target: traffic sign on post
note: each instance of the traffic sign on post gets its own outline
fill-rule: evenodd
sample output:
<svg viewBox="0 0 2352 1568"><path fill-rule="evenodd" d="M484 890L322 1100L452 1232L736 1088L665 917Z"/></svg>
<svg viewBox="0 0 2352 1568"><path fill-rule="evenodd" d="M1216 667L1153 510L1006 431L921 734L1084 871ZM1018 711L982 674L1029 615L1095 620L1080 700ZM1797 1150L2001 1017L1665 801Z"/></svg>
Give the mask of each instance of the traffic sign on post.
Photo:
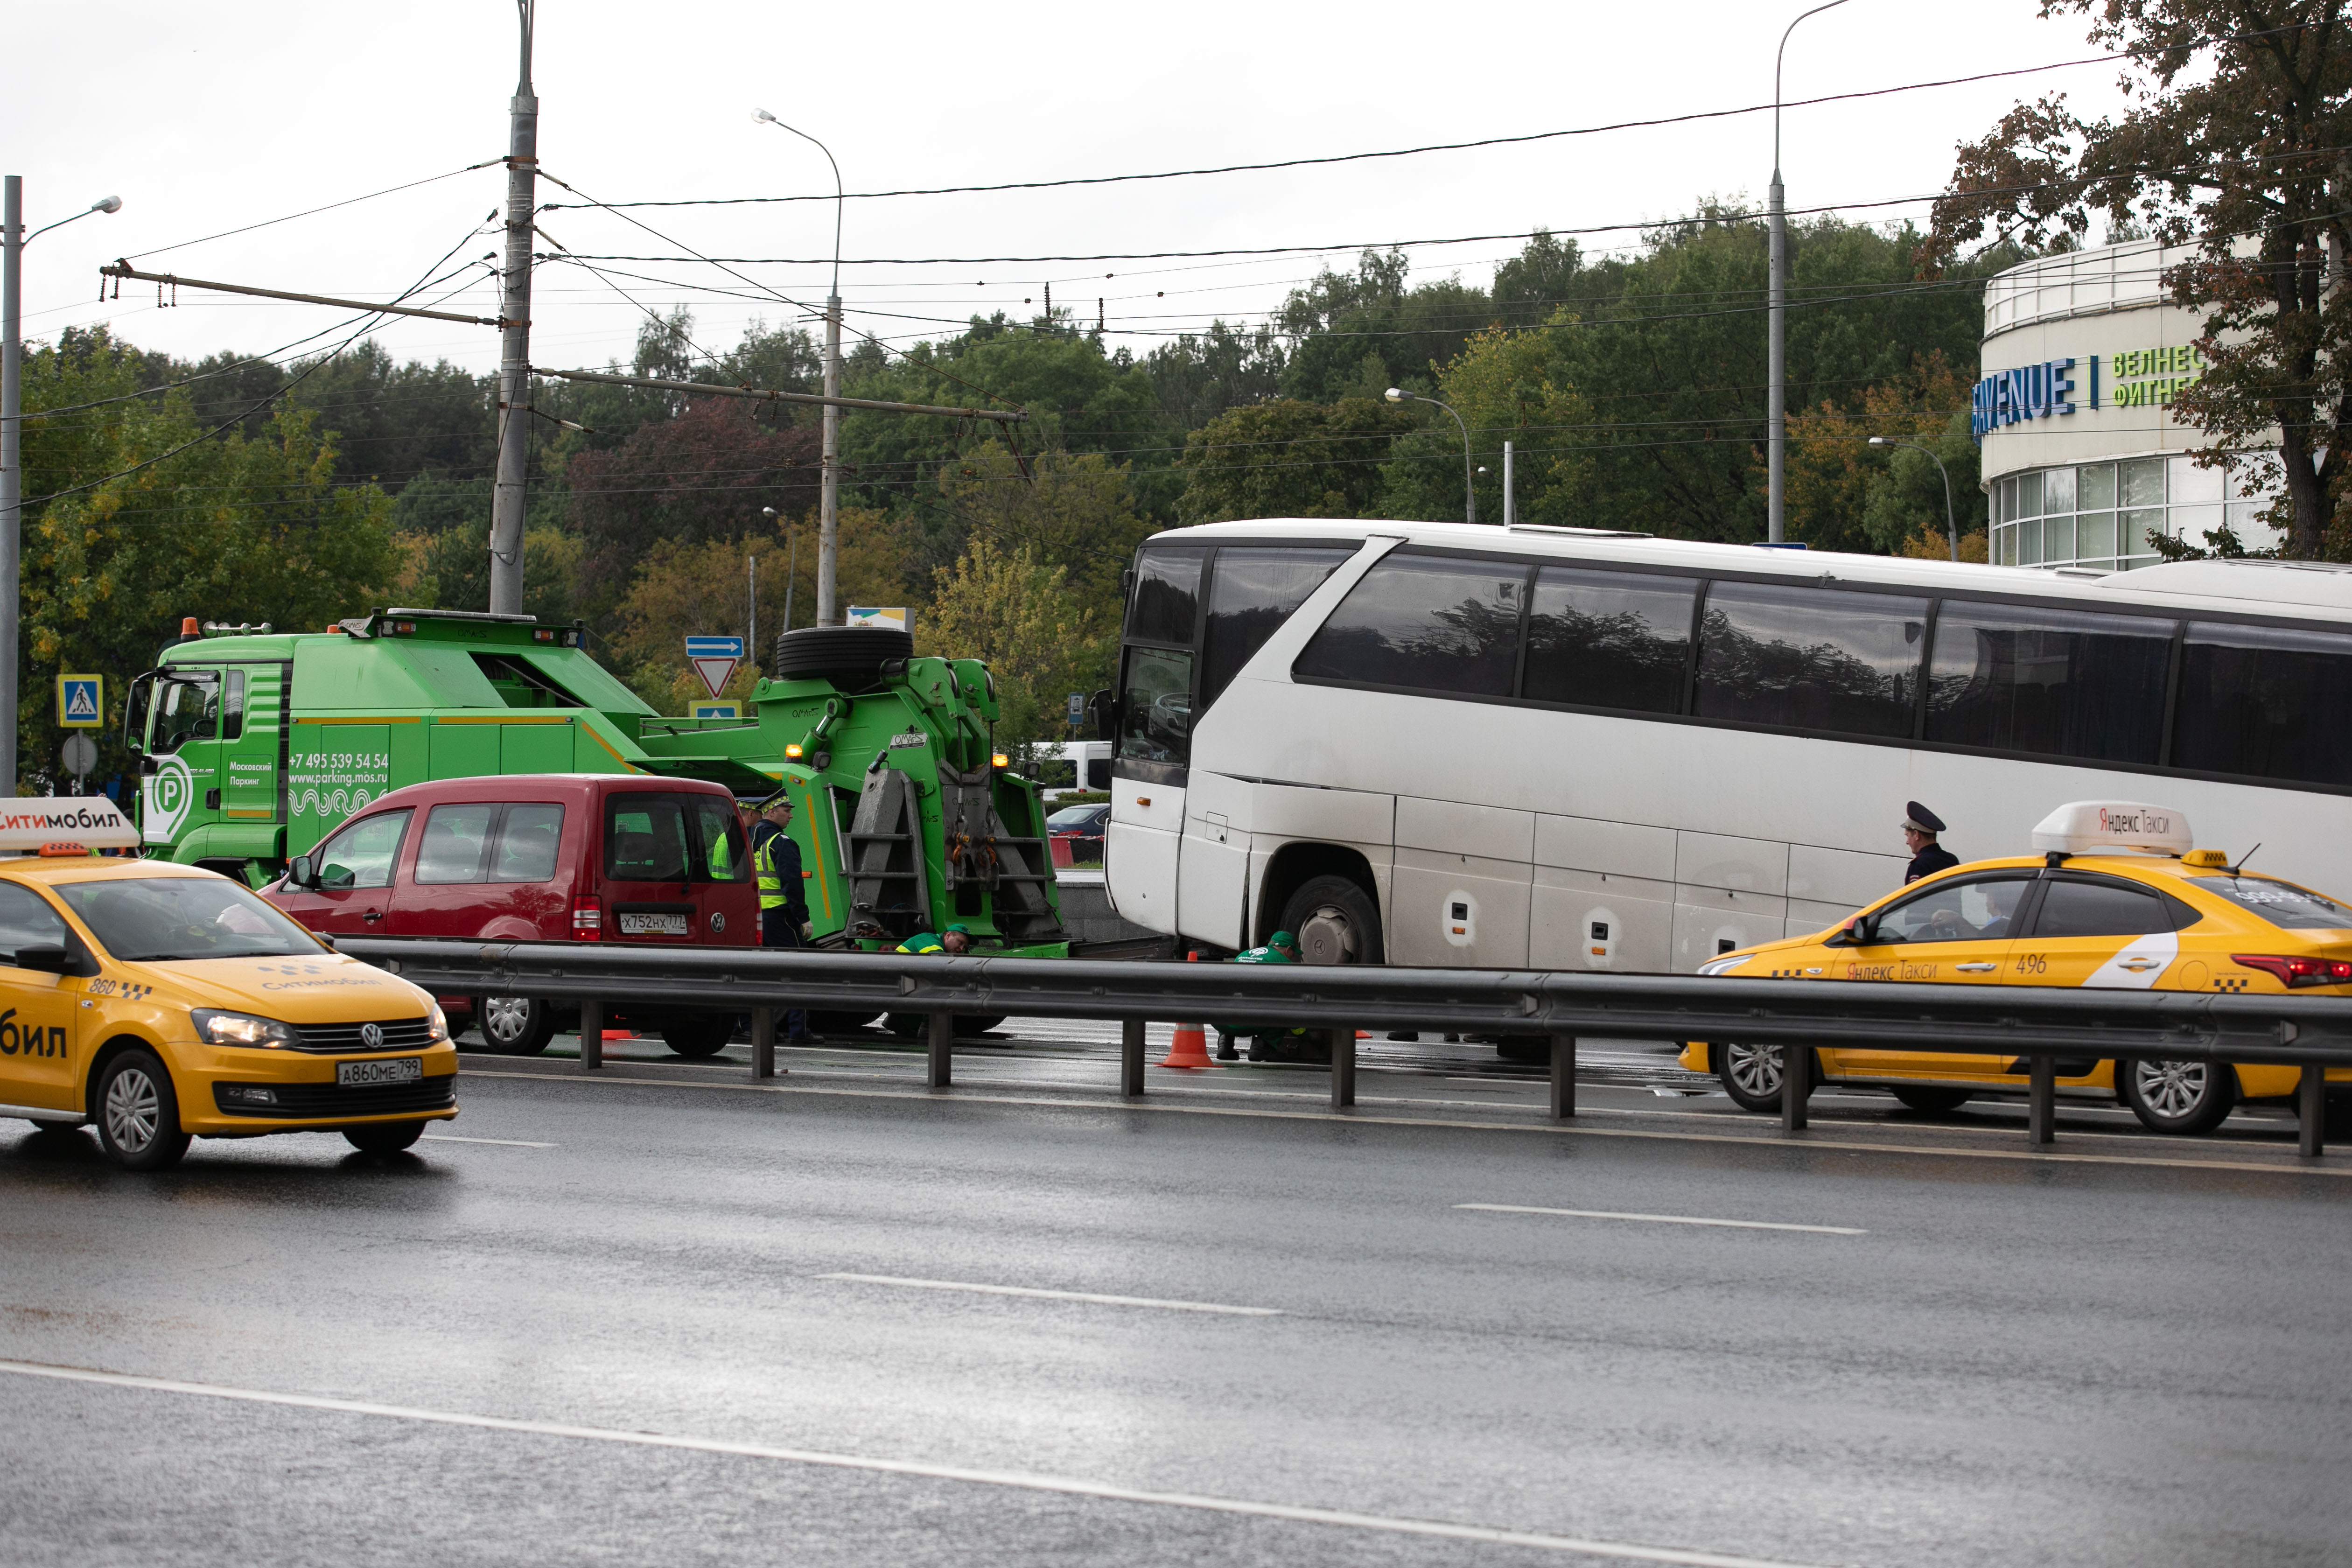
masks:
<svg viewBox="0 0 2352 1568"><path fill-rule="evenodd" d="M61 761L66 773L78 779L86 778L96 767L99 754L96 742L89 734L78 732L68 737L63 746Z"/></svg>
<svg viewBox="0 0 2352 1568"><path fill-rule="evenodd" d="M1085 719L1087 703L1085 694L1077 692L1069 693L1067 700L1067 722L1074 728L1081 726Z"/></svg>
<svg viewBox="0 0 2352 1568"><path fill-rule="evenodd" d="M741 637L688 637L686 640L687 658L691 668L715 701L744 656L745 645Z"/></svg>
<svg viewBox="0 0 2352 1568"><path fill-rule="evenodd" d="M58 722L62 727L92 729L101 727L103 722L102 677L95 674L82 675L60 675L58 679Z"/></svg>

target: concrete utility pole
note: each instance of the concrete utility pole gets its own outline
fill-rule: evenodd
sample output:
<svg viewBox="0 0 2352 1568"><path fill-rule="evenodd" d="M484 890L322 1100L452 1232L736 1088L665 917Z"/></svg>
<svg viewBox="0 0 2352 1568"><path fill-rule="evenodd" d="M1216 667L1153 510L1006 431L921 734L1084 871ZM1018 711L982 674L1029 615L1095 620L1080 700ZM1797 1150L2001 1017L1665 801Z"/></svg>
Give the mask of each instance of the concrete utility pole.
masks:
<svg viewBox="0 0 2352 1568"><path fill-rule="evenodd" d="M1768 192L1769 239L1768 459L1768 542L1776 544L1784 542L1785 503L1786 377L1785 320L1787 278L1787 238L1785 222L1785 195L1780 168L1781 63L1789 36L1801 20L1847 1L1829 0L1801 14L1789 24L1776 53L1775 79L1773 172Z"/></svg>
<svg viewBox="0 0 2352 1568"><path fill-rule="evenodd" d="M23 500L21 443L21 268L23 249L32 237L24 232L21 175L9 174L0 184L0 798L16 798L18 785L17 729L19 680L21 508ZM114 213L122 205L120 196L110 195L36 233L43 233L93 212Z"/></svg>
<svg viewBox="0 0 2352 1568"><path fill-rule="evenodd" d="M831 289L825 310L826 334L823 382L822 463L815 626L843 625L845 618L837 601L839 442L841 404L831 400L840 399L842 309L839 280L845 195L836 160L823 142L784 122L764 109L755 110L755 119L779 127L817 146L825 154L836 183L836 229Z"/></svg>
<svg viewBox="0 0 2352 1568"><path fill-rule="evenodd" d="M499 614L522 613L526 476L530 432L530 365L529 333L535 205L537 100L530 79L535 0L518 0L520 36L518 87L510 103L509 183L507 205L505 268L500 316L505 322L498 400L498 455L489 547L489 611Z"/></svg>

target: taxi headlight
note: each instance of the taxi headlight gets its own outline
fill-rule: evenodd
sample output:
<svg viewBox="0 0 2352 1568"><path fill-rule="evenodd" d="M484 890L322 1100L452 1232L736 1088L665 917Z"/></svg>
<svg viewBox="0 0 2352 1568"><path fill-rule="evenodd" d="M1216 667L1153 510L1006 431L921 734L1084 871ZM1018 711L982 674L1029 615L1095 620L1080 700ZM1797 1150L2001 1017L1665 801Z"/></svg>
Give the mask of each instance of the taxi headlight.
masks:
<svg viewBox="0 0 2352 1568"><path fill-rule="evenodd" d="M449 1039L450 1034L445 1014L437 1002L432 1004L426 1021L428 1043L440 1043Z"/></svg>
<svg viewBox="0 0 2352 1568"><path fill-rule="evenodd" d="M190 1013L198 1038L211 1044L275 1048L295 1045L300 1037L294 1026L274 1020L235 1012L198 1008Z"/></svg>
<svg viewBox="0 0 2352 1568"><path fill-rule="evenodd" d="M1715 976L1727 973L1750 961L1754 954L1734 954L1713 959L1700 965L1696 973L1702 976Z"/></svg>

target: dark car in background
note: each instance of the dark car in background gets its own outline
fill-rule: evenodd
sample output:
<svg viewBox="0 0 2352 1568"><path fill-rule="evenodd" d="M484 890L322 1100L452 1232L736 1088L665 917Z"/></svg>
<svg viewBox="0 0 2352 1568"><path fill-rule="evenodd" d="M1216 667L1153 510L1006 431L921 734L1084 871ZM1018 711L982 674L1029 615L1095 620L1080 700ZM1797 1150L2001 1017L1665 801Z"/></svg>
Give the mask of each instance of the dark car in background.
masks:
<svg viewBox="0 0 2352 1568"><path fill-rule="evenodd" d="M1066 806L1051 814L1046 820L1046 829L1055 865L1101 865L1105 833L1111 808L1107 801Z"/></svg>

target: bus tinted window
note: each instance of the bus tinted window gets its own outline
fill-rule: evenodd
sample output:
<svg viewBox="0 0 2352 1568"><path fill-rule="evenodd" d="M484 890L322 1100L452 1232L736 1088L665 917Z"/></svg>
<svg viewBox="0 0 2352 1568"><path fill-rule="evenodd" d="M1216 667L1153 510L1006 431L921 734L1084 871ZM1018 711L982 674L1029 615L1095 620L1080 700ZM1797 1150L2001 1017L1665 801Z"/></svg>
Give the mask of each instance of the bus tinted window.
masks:
<svg viewBox="0 0 2352 1568"><path fill-rule="evenodd" d="M2340 721L2352 699L2352 637L2285 629L2192 623L2187 635L2171 762L2175 766L2322 784L2352 784L2352 734Z"/></svg>
<svg viewBox="0 0 2352 1568"><path fill-rule="evenodd" d="M1912 731L1927 600L1919 598L1766 584L1718 583L1710 585L1704 619L1696 710L1700 717L1745 721L1820 731L1896 737Z"/></svg>
<svg viewBox="0 0 2352 1568"><path fill-rule="evenodd" d="M1926 738L1931 741L2054 755L2148 763L2158 762L2172 623L2147 618L1946 600L1939 611L1930 675Z"/></svg>
<svg viewBox="0 0 2352 1568"><path fill-rule="evenodd" d="M1139 564L1127 636L1128 639L1191 646L1193 640L1203 554L1197 551L1144 550Z"/></svg>
<svg viewBox="0 0 2352 1568"><path fill-rule="evenodd" d="M1206 708L1297 607L1353 551L1343 548L1228 548L1221 549L1215 557L1202 651L1201 704Z"/></svg>
<svg viewBox="0 0 2352 1568"><path fill-rule="evenodd" d="M1524 695L1532 700L1652 712L1681 711L1696 583L1676 578L1545 568L1537 578L1530 612Z"/></svg>
<svg viewBox="0 0 2352 1568"><path fill-rule="evenodd" d="M1132 647L1126 652L1126 666L1120 706L1121 721L1119 755L1127 759L1189 765L1192 654Z"/></svg>
<svg viewBox="0 0 2352 1568"><path fill-rule="evenodd" d="M1509 696L1517 657L1524 570L1510 564L1397 553L1385 557L1355 586L1309 642L1293 668L1296 675L1309 678L1488 697Z"/></svg>

